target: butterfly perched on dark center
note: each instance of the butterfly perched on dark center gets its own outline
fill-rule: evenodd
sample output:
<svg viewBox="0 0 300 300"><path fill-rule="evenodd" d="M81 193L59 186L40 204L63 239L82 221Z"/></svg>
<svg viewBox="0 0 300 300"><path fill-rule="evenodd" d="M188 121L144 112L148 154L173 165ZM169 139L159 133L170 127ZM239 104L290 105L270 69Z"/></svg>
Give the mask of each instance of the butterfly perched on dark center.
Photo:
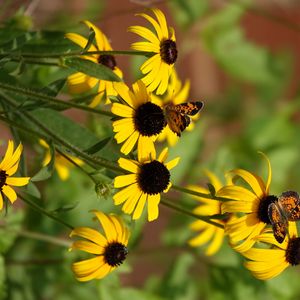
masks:
<svg viewBox="0 0 300 300"><path fill-rule="evenodd" d="M204 104L201 100L196 102L188 102L175 105L170 103L171 104L167 104L164 108L164 112L166 120L167 123L169 127L176 135L180 137L181 136L181 132L185 130L185 129L190 123L190 117L188 116L193 116L195 115L203 108Z"/></svg>
<svg viewBox="0 0 300 300"><path fill-rule="evenodd" d="M288 221L295 221L300 220L300 199L298 193L294 191L287 191L283 192L275 202L269 204L268 209L268 216L272 226L274 236L278 243L282 243L284 240L288 232Z"/></svg>

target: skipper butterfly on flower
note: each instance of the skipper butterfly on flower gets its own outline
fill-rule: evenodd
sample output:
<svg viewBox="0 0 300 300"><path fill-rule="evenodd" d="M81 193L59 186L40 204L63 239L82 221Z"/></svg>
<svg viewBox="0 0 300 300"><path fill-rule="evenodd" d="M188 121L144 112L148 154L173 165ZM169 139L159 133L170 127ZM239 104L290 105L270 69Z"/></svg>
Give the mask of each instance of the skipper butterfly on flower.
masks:
<svg viewBox="0 0 300 300"><path fill-rule="evenodd" d="M193 116L195 115L203 108L204 104L201 100L196 102L188 102L175 105L173 104L169 104L164 107L164 110L166 121L170 128L176 135L180 137L181 136L181 132L185 130L185 129L190 123L190 117L188 116Z"/></svg>
<svg viewBox="0 0 300 300"><path fill-rule="evenodd" d="M268 209L268 214L272 227L274 236L278 243L282 243L284 240L288 232L288 221L295 221L300 220L300 199L298 193L294 191L287 191L282 193L279 197L277 201L269 204Z"/></svg>

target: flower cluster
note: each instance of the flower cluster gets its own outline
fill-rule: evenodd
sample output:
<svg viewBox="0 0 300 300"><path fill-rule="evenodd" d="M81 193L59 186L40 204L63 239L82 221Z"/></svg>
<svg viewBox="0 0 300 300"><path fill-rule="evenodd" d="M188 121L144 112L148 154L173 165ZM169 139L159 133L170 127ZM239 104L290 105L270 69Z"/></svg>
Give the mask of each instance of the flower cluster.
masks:
<svg viewBox="0 0 300 300"><path fill-rule="evenodd" d="M96 94L87 106L75 105L90 111L101 111L94 108L105 101L105 114L112 116L111 125L116 147L119 154L118 160L101 165L102 160L92 156L88 150L82 151L74 146L68 155L59 150L68 144L58 138L51 147L42 139L39 144L47 150L42 165L46 167L52 164L61 180L67 180L70 175L69 170L71 163L86 173L95 182L97 192L104 195L110 194L109 184L115 189L112 199L116 206L122 206L121 210L126 214L130 215L132 222L141 218L145 214L149 222L156 220L159 216L159 205L163 202L161 193L167 193L171 187L177 189L172 180L172 170L179 163L180 157L168 159L169 151L167 147L158 150L158 142L166 141L170 147L175 146L185 129L192 130L204 105L202 101L189 101L190 80L182 82L175 68L178 52L174 29L169 27L162 11L156 8L150 10L150 14L142 13L137 15L149 22L150 28L142 26L129 26L128 31L145 39L133 43L131 47L133 51L113 51L109 40L99 28L89 21L82 22L94 33L87 38L75 33L66 33L65 38L80 47L79 61L103 68L121 80L119 81L103 80L79 71L67 77L69 93L79 94L94 90ZM198 219L189 225L194 235L186 242L193 247L206 246L205 255L213 255L218 251L227 238L231 247L246 258L245 266L257 278L263 280L275 277L290 265L294 266L300 263L300 239L295 222L300 219L300 198L297 192L287 191L278 196L271 194L270 189L272 175L271 164L266 155L261 153L267 164L267 181L257 175L244 169L235 169L225 174L226 179L224 184L214 173L206 170L205 173L210 182L209 186L191 185L180 190L192 195L199 205L190 214ZM102 229L98 230L88 227L72 228L70 236L83 238L74 241L69 250L80 250L94 256L72 263L72 269L78 281L86 281L103 278L124 262L128 254L129 230L120 217L114 214L107 213L94 209L93 212ZM12 204L18 197L12 186L24 186L29 183L30 177L11 177L18 171L22 150L22 143L14 151L14 142L9 140L6 152L0 164L0 211L8 199ZM117 64L116 54L122 53L140 54L147 57L140 67L141 78L129 85L125 83L126 73L121 71ZM88 167L96 169L95 164L100 161L100 167L111 168L111 180L107 185L94 179L93 172L85 170L84 162L89 163ZM80 160L74 153L81 153ZM21 168L20 173L26 173Z"/></svg>

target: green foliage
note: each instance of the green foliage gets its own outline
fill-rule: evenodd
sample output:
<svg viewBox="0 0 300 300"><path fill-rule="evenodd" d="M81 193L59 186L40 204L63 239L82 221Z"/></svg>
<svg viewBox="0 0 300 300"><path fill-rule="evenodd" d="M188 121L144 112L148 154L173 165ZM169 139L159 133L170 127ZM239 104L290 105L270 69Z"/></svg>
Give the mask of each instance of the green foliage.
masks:
<svg viewBox="0 0 300 300"><path fill-rule="evenodd" d="M64 64L69 67L79 72L81 72L98 79L112 81L121 81L121 80L113 71L101 64L98 64L88 60L74 57L75 58L67 58L64 60Z"/></svg>

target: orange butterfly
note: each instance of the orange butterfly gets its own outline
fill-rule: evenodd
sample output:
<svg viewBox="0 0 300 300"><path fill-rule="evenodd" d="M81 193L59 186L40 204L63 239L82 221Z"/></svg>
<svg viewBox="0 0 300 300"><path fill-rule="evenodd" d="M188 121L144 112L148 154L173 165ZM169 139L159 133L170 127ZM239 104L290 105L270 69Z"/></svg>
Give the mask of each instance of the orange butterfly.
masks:
<svg viewBox="0 0 300 300"><path fill-rule="evenodd" d="M284 240L288 232L288 221L295 221L300 220L300 199L298 193L293 191L286 191L279 196L278 200L274 202L269 204L268 209L268 214L272 227L274 236L278 243L282 243Z"/></svg>
<svg viewBox="0 0 300 300"><path fill-rule="evenodd" d="M196 114L203 108L204 104L201 100L196 102L188 102L175 105L173 104L167 104L164 108L165 115L166 121L169 126L169 127L176 135L180 137L181 136L181 132L185 130L185 129L190 123L190 117L188 116L193 116Z"/></svg>

